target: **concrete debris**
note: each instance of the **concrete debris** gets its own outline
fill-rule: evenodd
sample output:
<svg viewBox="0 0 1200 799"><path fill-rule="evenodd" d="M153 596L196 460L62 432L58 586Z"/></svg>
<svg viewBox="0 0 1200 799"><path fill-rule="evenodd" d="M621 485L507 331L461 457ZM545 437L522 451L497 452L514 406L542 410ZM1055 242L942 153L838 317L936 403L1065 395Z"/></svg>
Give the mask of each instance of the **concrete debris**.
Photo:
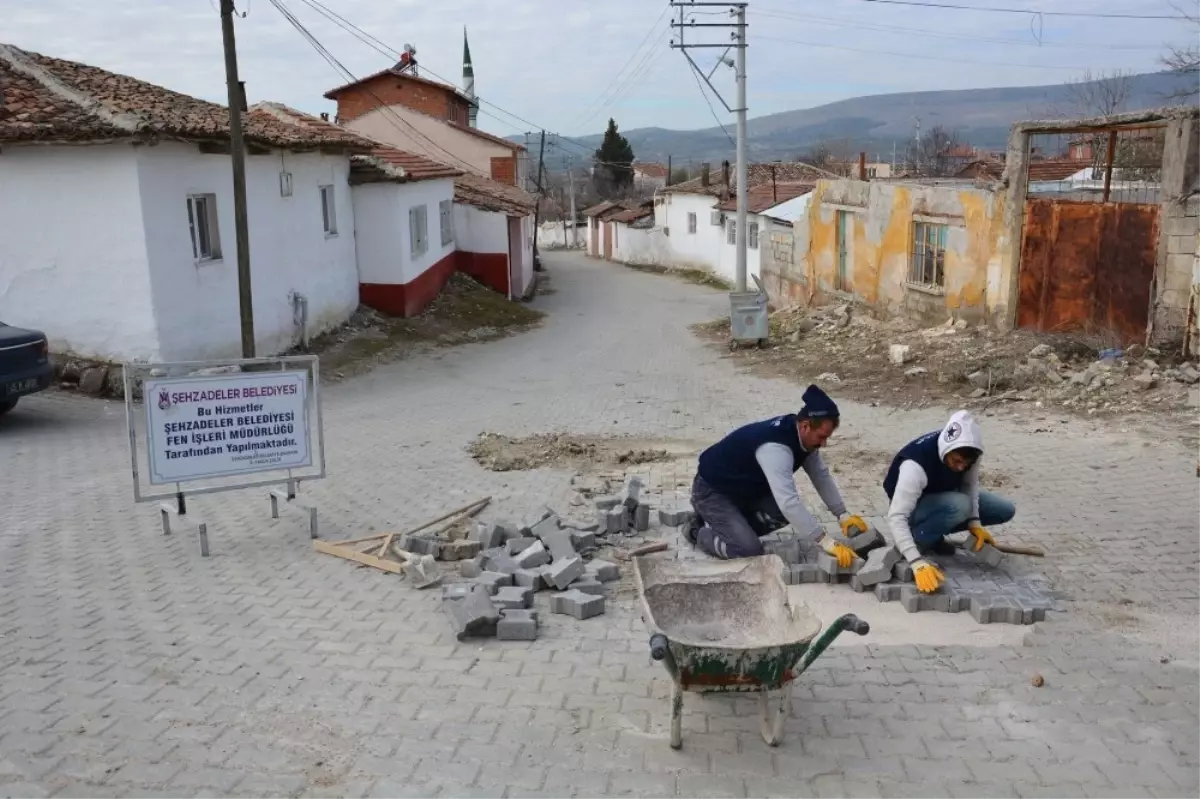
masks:
<svg viewBox="0 0 1200 799"><path fill-rule="evenodd" d="M436 557L440 554L441 545L435 538L419 535L407 534L402 536L399 543L399 547L408 552L419 555L428 555Z"/></svg>
<svg viewBox="0 0 1200 799"><path fill-rule="evenodd" d="M607 511L621 504L621 499L616 496L609 495L597 497L594 502L595 506L598 510Z"/></svg>
<svg viewBox="0 0 1200 799"><path fill-rule="evenodd" d="M620 569L618 565L604 560L595 559L586 564L585 571L592 574L602 582L611 582L620 579Z"/></svg>
<svg viewBox="0 0 1200 799"><path fill-rule="evenodd" d="M465 578L472 578L476 577L484 571L484 555L481 553L471 558L460 562L459 571L461 576Z"/></svg>
<svg viewBox="0 0 1200 799"><path fill-rule="evenodd" d="M478 541L466 539L460 539L441 544L439 556L442 561L460 561L472 558L479 554L482 549L482 544Z"/></svg>
<svg viewBox="0 0 1200 799"><path fill-rule="evenodd" d="M536 591L541 589L544 585L543 574L540 568L536 569L522 569L517 571L513 576L514 585L526 588L531 588Z"/></svg>
<svg viewBox="0 0 1200 799"><path fill-rule="evenodd" d="M513 583L513 574L485 571L474 578L474 583L483 587L489 594L494 595L502 586L511 586Z"/></svg>
<svg viewBox="0 0 1200 799"><path fill-rule="evenodd" d="M528 532L531 536L542 540L546 534L560 529L560 518L555 514L551 514L530 527Z"/></svg>
<svg viewBox="0 0 1200 799"><path fill-rule="evenodd" d="M500 546L504 544L506 539L506 530L499 525L493 523L477 522L471 538L479 542L484 550L492 549Z"/></svg>
<svg viewBox="0 0 1200 799"><path fill-rule="evenodd" d="M624 505L627 509L632 511L638 506L640 494L644 484L641 478L636 476L629 476L626 479L622 492L618 495L619 504Z"/></svg>
<svg viewBox="0 0 1200 799"><path fill-rule="evenodd" d="M902 366L910 360L911 348L909 345L893 344L888 347L889 359L893 365Z"/></svg>
<svg viewBox="0 0 1200 799"><path fill-rule="evenodd" d="M511 573L515 574L519 570L529 570L546 564L551 561L551 555L540 540L536 543L526 548L514 559L515 567ZM498 569L500 572L504 569Z"/></svg>
<svg viewBox="0 0 1200 799"><path fill-rule="evenodd" d="M499 607L503 609L525 609L531 607L534 599L535 589L530 587L510 586L501 586L492 597L492 601Z"/></svg>
<svg viewBox="0 0 1200 799"><path fill-rule="evenodd" d="M602 582L593 576L585 574L585 576L581 577L571 584L571 589L594 595L603 596L607 595L607 590Z"/></svg>
<svg viewBox="0 0 1200 799"><path fill-rule="evenodd" d="M420 555L422 556L409 557L403 567L405 575L416 588L428 588L442 583L442 575L434 557L430 555Z"/></svg>
<svg viewBox="0 0 1200 799"><path fill-rule="evenodd" d="M926 375L929 371L925 368L920 366L907 369L904 373L906 377L918 377Z"/></svg>
<svg viewBox="0 0 1200 799"><path fill-rule="evenodd" d="M603 614L605 609L605 597L601 596L588 594L577 590L571 590L563 593L555 594L550 597L550 608L552 613L570 615L577 619L582 620Z"/></svg>
<svg viewBox="0 0 1200 799"><path fill-rule="evenodd" d="M523 609L506 609L502 610L496 629L495 637L499 640L520 641L533 641L537 639L538 626L536 612Z"/></svg>
<svg viewBox="0 0 1200 799"><path fill-rule="evenodd" d="M690 523L693 512L690 507L683 507L677 506L672 508L659 508L658 513L660 525L667 527L678 527L686 525Z"/></svg>
<svg viewBox="0 0 1200 799"><path fill-rule="evenodd" d="M484 553L485 557L484 564L488 571L497 572L510 575L515 573L518 569L523 568L515 559L508 555L504 548L502 547Z"/></svg>
<svg viewBox="0 0 1200 799"><path fill-rule="evenodd" d="M463 598L443 600L442 606L449 619L457 640L462 641L472 637L495 637L497 625L500 619L500 612L493 603L487 590L481 586L474 586Z"/></svg>
<svg viewBox="0 0 1200 799"><path fill-rule="evenodd" d="M578 554L574 545L571 534L567 531L557 529L544 533L541 537L541 543L548 549L550 558L556 561L562 559L568 559Z"/></svg>
<svg viewBox="0 0 1200 799"><path fill-rule="evenodd" d="M597 548L596 534L592 531L570 532L571 545L579 552Z"/></svg>
<svg viewBox="0 0 1200 799"><path fill-rule="evenodd" d="M649 529L650 519L650 506L643 504L639 504L635 507L633 516L634 520L633 526L636 531L640 532L644 532Z"/></svg>
<svg viewBox="0 0 1200 799"><path fill-rule="evenodd" d="M842 382L841 378L838 374L831 372L826 372L820 374L817 378L817 383L838 383Z"/></svg>

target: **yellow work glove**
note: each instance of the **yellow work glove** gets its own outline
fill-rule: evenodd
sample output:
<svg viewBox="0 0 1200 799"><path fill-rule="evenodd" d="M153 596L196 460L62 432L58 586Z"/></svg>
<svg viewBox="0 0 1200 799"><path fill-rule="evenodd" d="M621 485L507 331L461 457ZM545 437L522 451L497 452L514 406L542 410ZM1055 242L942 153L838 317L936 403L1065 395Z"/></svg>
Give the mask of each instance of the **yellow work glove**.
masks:
<svg viewBox="0 0 1200 799"><path fill-rule="evenodd" d="M984 528L976 522L969 524L968 529L969 533L974 537L974 543L972 547L972 551L979 552L985 544L995 545L994 537Z"/></svg>
<svg viewBox="0 0 1200 799"><path fill-rule="evenodd" d="M861 516L852 514L845 517L839 521L842 533L845 537L850 538L854 533L853 531L856 527L858 533L866 533L868 530L868 526L865 520Z"/></svg>
<svg viewBox="0 0 1200 799"><path fill-rule="evenodd" d="M828 554L836 559L840 568L849 568L857 557L856 553L849 547L836 541L827 535L824 535L820 542L821 549Z"/></svg>
<svg viewBox="0 0 1200 799"><path fill-rule="evenodd" d="M914 564L913 572L914 580L918 589L922 593L931 593L937 591L944 582L944 576L941 570L926 561L921 560Z"/></svg>

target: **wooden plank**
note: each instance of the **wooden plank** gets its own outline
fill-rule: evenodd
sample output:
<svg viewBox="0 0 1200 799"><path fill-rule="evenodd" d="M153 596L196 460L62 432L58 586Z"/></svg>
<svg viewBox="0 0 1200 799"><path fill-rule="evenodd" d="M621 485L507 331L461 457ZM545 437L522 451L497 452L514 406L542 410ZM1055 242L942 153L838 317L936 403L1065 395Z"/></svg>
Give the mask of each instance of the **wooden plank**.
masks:
<svg viewBox="0 0 1200 799"><path fill-rule="evenodd" d="M373 555L317 539L312 542L315 550L322 553L331 555L395 574L403 574L402 564L380 558Z"/></svg>
<svg viewBox="0 0 1200 799"><path fill-rule="evenodd" d="M422 531L439 522L458 516L473 517L482 511L493 497L488 496L450 512L442 516L425 523L419 526L400 533L390 532L383 532L364 537L330 542L336 545L345 546L379 540L389 536L398 535L402 536Z"/></svg>
<svg viewBox="0 0 1200 799"><path fill-rule="evenodd" d="M376 556L381 558L386 555L392 543L395 533L389 533L380 548L376 553Z"/></svg>

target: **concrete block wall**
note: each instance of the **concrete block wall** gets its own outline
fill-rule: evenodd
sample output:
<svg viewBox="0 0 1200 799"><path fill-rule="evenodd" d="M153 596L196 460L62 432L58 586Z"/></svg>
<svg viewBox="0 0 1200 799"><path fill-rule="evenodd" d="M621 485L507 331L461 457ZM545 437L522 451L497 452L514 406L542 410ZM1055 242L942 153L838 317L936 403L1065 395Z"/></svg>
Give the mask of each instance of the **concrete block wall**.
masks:
<svg viewBox="0 0 1200 799"><path fill-rule="evenodd" d="M807 304L809 294L807 280L800 270L798 257L799 245L807 246L807 221L802 219L798 228L790 223L764 218L764 228L760 231L761 263L761 276L773 304L777 307L787 307Z"/></svg>
<svg viewBox="0 0 1200 799"><path fill-rule="evenodd" d="M1163 235L1159 242L1165 242L1166 252L1162 260L1161 283L1156 306L1154 340L1158 342L1174 342L1182 339L1186 322L1188 305L1193 285L1198 282L1200 266L1200 196L1194 195L1183 203L1168 203L1164 205L1162 219Z"/></svg>

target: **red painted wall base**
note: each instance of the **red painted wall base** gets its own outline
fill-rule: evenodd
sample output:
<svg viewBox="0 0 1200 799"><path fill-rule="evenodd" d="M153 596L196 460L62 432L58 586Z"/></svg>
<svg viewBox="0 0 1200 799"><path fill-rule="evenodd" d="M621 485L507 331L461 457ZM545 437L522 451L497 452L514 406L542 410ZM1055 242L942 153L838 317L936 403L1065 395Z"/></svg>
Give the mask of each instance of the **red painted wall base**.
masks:
<svg viewBox="0 0 1200 799"><path fill-rule="evenodd" d="M415 279L405 284L360 283L359 295L361 303L392 316L409 317L417 315L427 307L439 294L454 270L458 261L458 253L451 253L440 260Z"/></svg>
<svg viewBox="0 0 1200 799"><path fill-rule="evenodd" d="M476 253L457 251L457 269L507 297L509 293L508 256L503 253Z"/></svg>

